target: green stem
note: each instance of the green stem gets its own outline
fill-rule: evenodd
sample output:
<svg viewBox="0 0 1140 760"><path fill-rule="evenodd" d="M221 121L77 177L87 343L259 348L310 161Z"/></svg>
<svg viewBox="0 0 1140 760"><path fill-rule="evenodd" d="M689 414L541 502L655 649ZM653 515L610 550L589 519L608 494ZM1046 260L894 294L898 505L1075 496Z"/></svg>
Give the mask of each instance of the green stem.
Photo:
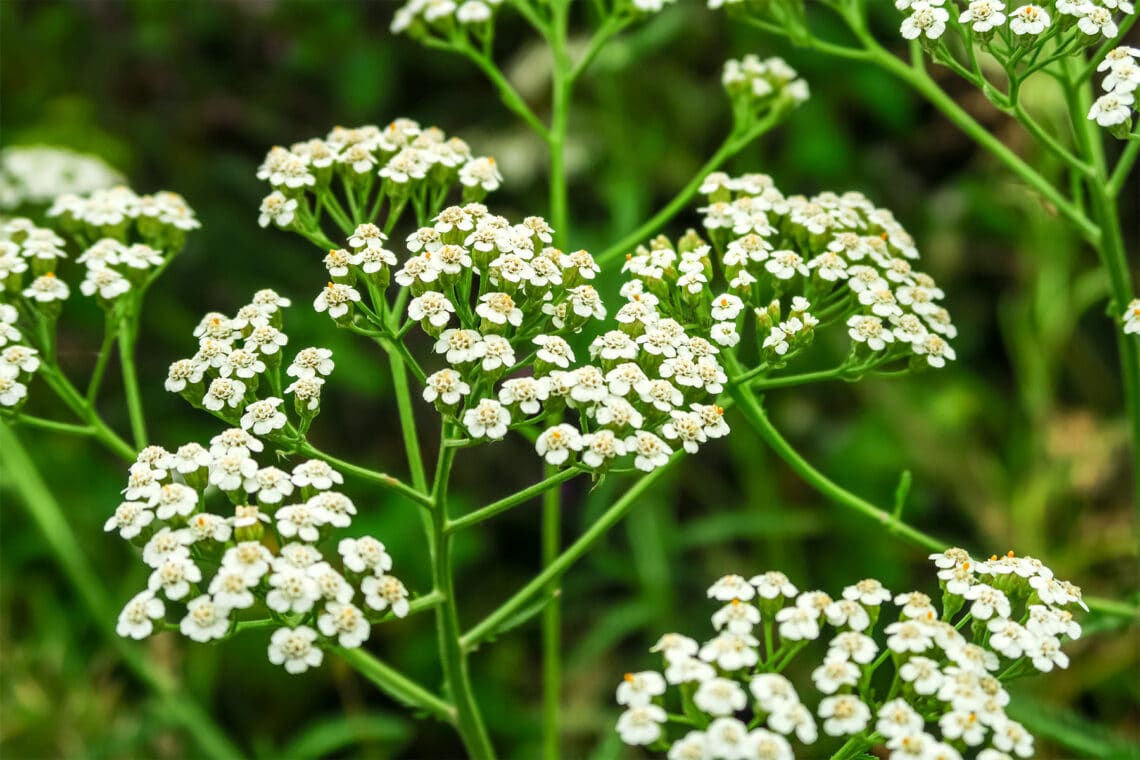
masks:
<svg viewBox="0 0 1140 760"><path fill-rule="evenodd" d="M118 340L123 382L133 439L136 449L141 450L147 446L148 440L145 423L145 417L137 378L134 355L137 338L137 318L125 316L120 324Z"/></svg>
<svg viewBox="0 0 1140 760"><path fill-rule="evenodd" d="M1114 198L1118 196L1122 190L1130 171L1140 152L1140 139L1132 139L1125 147L1119 158L1110 178L1107 191L1110 197Z"/></svg>
<svg viewBox="0 0 1140 760"><path fill-rule="evenodd" d="M78 418L86 422L92 428L94 437L111 451L126 461L131 462L135 460L138 450L117 435L102 419L80 394L57 366L46 361L41 366L39 374Z"/></svg>
<svg viewBox="0 0 1140 760"><path fill-rule="evenodd" d="M326 453L316 448L305 440L298 447L298 452L311 457L325 461L343 471L369 481L374 482L400 493L419 505L430 509L432 505L430 496L388 474L359 466Z"/></svg>
<svg viewBox="0 0 1140 760"><path fill-rule="evenodd" d="M438 644L444 675L456 712L456 726L470 757L476 760L496 757L482 719L471 685L466 652L462 645L454 585L454 571L451 558L451 539L446 532L448 487L451 468L457 450L441 445L432 491L435 507L433 511L430 537L433 547L433 580L435 588L445 599L436 609ZM445 425L441 435L441 442L446 438L447 430Z"/></svg>
<svg viewBox="0 0 1140 760"><path fill-rule="evenodd" d="M457 47L444 43L436 42L433 46L457 51L465 55L479 67L498 90L502 101L507 108L516 114L544 140L549 140L550 136L549 130L535 114L490 58L465 42Z"/></svg>
<svg viewBox="0 0 1140 760"><path fill-rule="evenodd" d="M117 334L117 326L108 312L105 322L103 338L98 357L89 382L86 394L86 402L91 405L95 405L106 367L112 353L112 347Z"/></svg>
<svg viewBox="0 0 1140 760"><path fill-rule="evenodd" d="M543 714L543 757L547 760L558 760L560 753L559 710L561 687L561 610L556 579L546 588L545 593L552 595L553 600L542 609ZM558 558L561 542L561 487L557 485L543 493L542 534L542 567L547 567ZM548 478L558 473L548 464L546 468Z"/></svg>
<svg viewBox="0 0 1140 760"><path fill-rule="evenodd" d="M605 250L595 258L599 265L604 266L614 259L628 252L635 246L645 240L668 222L686 206L699 189L705 177L710 173L720 168L723 164L749 144L779 123L782 117L782 113L773 112L742 134L736 131L729 135L718 149L674 198L648 220L636 229Z"/></svg>
<svg viewBox="0 0 1140 760"><path fill-rule="evenodd" d="M642 477L572 544L563 551L556 559L545 566L542 572L461 637L463 649L470 650L495 633L498 627L521 609L534 597L542 593L563 574L632 509L644 492L665 474L671 464L681 458L682 453L676 453L664 467L658 468Z"/></svg>
<svg viewBox="0 0 1140 760"><path fill-rule="evenodd" d="M376 685L382 691L398 701L415 709L423 710L437 719L453 725L456 720L456 709L445 701L364 650L359 648L349 649L334 647L332 651Z"/></svg>
<svg viewBox="0 0 1140 760"><path fill-rule="evenodd" d="M110 599L105 597L101 577L86 561L82 548L72 529L72 525L47 487L41 475L17 436L6 424L0 422L0 458L6 475L4 479L20 496L31 517L40 529L47 544L99 630L132 673L158 696L168 711L194 739L204 755L214 758L238 758L243 756L201 707L184 696L184 692L167 673L153 664L137 645L117 635L115 628L117 613Z"/></svg>
<svg viewBox="0 0 1140 760"><path fill-rule="evenodd" d="M414 489L420 493L427 493L428 489L426 474L420 449L407 375L402 354L397 351L389 351L388 353L398 409L399 418Z"/></svg>
<svg viewBox="0 0 1140 760"><path fill-rule="evenodd" d="M17 423L31 427L64 434L83 436L92 436L96 434L93 427L89 425L76 425L24 414L20 414L14 419Z"/></svg>
<svg viewBox="0 0 1140 760"><path fill-rule="evenodd" d="M500 513L516 507L581 474L581 470L571 468L559 471L540 482L507 497L454 520L449 521L447 528L448 533L481 523Z"/></svg>
<svg viewBox="0 0 1140 760"><path fill-rule="evenodd" d="M946 544L910 526L883 510L842 488L813 467L782 437L770 421L752 390L745 386L734 385L728 390L745 417L760 436L793 470L818 491L843 506L872 519L887 528L888 532L897 534L918 545L936 551L944 550ZM738 363L730 354L729 359L730 366Z"/></svg>

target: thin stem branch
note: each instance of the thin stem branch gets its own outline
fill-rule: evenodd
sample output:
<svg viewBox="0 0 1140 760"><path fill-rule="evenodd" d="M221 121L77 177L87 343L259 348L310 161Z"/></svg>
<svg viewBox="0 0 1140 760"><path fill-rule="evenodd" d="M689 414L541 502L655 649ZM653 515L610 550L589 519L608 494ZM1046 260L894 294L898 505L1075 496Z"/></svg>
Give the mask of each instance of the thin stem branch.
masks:
<svg viewBox="0 0 1140 760"><path fill-rule="evenodd" d="M89 425L76 425L20 413L16 418L16 422L22 425L64 434L83 436L95 436L95 429Z"/></svg>
<svg viewBox="0 0 1140 760"><path fill-rule="evenodd" d="M506 621L526 605L531 599L545 591L551 583L559 578L601 538L629 512L645 492L664 475L668 468L669 464L649 472L639 480L572 544L568 547L538 575L461 637L464 650L472 650L491 635ZM681 458L682 453L676 453L670 460L670 464Z"/></svg>
<svg viewBox="0 0 1140 760"><path fill-rule="evenodd" d="M125 316L121 322L118 336L120 360L123 384L127 403L131 429L136 449L141 450L147 446L148 440L145 422L145 414L139 389L134 356L137 339L138 320L136 316Z"/></svg>
<svg viewBox="0 0 1140 760"><path fill-rule="evenodd" d="M368 652L360 648L347 649L338 647L331 650L372 682L382 691L400 702L413 708L423 710L437 719L453 725L457 719L455 707L397 671Z"/></svg>
<svg viewBox="0 0 1140 760"><path fill-rule="evenodd" d="M503 512L519 506L573 478L582 473L581 470L571 468L562 470L529 487L459 518L449 521L446 529L449 533L479 524Z"/></svg>
<svg viewBox="0 0 1140 760"><path fill-rule="evenodd" d="M338 458L318 449L307 441L303 441L298 447L298 452L311 457L325 461L343 471L361 478L381 485L403 495L420 506L430 509L432 505L431 497L425 493L388 474L366 468Z"/></svg>

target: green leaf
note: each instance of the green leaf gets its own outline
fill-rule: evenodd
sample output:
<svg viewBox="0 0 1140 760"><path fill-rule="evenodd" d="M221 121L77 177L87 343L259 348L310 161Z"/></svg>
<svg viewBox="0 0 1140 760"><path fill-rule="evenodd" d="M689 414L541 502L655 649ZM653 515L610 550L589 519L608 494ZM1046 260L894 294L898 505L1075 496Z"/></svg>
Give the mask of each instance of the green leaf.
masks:
<svg viewBox="0 0 1140 760"><path fill-rule="evenodd" d="M1012 700L1006 711L1009 716L1020 722L1039 739L1046 738L1065 748L1085 757L1119 760L1126 758L1140 758L1140 746L1116 735L1104 728L1091 723L1088 719L1071 710L1051 705L1046 705L1022 695Z"/></svg>

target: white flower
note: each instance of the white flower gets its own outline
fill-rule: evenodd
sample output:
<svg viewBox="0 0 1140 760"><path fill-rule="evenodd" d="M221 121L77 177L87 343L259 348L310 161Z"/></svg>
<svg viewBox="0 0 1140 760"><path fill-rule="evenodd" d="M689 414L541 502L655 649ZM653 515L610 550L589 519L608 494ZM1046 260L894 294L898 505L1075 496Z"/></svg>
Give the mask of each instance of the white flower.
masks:
<svg viewBox="0 0 1140 760"><path fill-rule="evenodd" d="M318 627L322 634L328 637L336 637L338 643L341 647L350 648L359 647L370 636L370 625L362 612L355 605L333 601L326 604L325 611L318 617Z"/></svg>
<svg viewBox="0 0 1140 760"><path fill-rule="evenodd" d="M819 705L818 714L824 721L823 728L825 733L831 736L839 736L852 735L860 732L865 728L871 717L870 709L856 697L851 695L841 695L824 698Z"/></svg>
<svg viewBox="0 0 1140 760"><path fill-rule="evenodd" d="M887 647L896 653L922 653L934 646L932 629L923 623L910 620L893 622L884 629L888 636Z"/></svg>
<svg viewBox="0 0 1140 760"><path fill-rule="evenodd" d="M712 716L729 716L745 708L748 702L747 694L739 684L726 678L714 678L703 682L692 697L697 708Z"/></svg>
<svg viewBox="0 0 1140 760"><path fill-rule="evenodd" d="M494 325L503 326L509 324L517 327L522 324L523 314L509 294L501 292L487 293L480 297L480 301L475 310L477 315Z"/></svg>
<svg viewBox="0 0 1140 760"><path fill-rule="evenodd" d="M202 405L206 408L213 411L221 411L227 407L234 408L238 407L244 399L246 388L245 383L235 379L218 377L212 381L202 401Z"/></svg>
<svg viewBox="0 0 1140 760"><path fill-rule="evenodd" d="M712 623L717 630L724 628L734 633L747 634L757 625L761 622L761 615L759 610L754 606L734 598L731 602L725 605L712 616Z"/></svg>
<svg viewBox="0 0 1140 760"><path fill-rule="evenodd" d="M865 606L877 606L892 599L892 594L877 579L863 579L855 584L844 588L842 595L845 599L856 601Z"/></svg>
<svg viewBox="0 0 1140 760"><path fill-rule="evenodd" d="M165 607L162 601L154 596L153 592L149 590L144 590L132 598L124 607L119 616L116 627L116 631L119 636L140 640L150 636L154 629L153 621L162 619L165 613Z"/></svg>
<svg viewBox="0 0 1140 760"><path fill-rule="evenodd" d="M704 645L699 651L699 655L702 660L715 664L719 669L731 671L746 668L752 668L759 660L758 650L759 642L756 638L748 634L740 634L724 631Z"/></svg>
<svg viewBox="0 0 1140 760"><path fill-rule="evenodd" d="M347 285L329 282L314 301L314 309L319 313L327 311L332 319L339 319L347 314L352 302L361 301L361 295L357 290Z"/></svg>
<svg viewBox="0 0 1140 760"><path fill-rule="evenodd" d="M1005 752L1011 752L1021 757L1031 757L1033 753L1033 737L1024 728L1021 724L1011 720L1006 720L993 727L993 735L991 740L994 747Z"/></svg>
<svg viewBox="0 0 1140 760"><path fill-rule="evenodd" d="M385 573L392 568L392 559L386 551L383 543L370 536L364 536L359 538L346 538L341 540L338 545L338 551L342 557L345 568L350 571L360 573L371 572L379 575Z"/></svg>
<svg viewBox="0 0 1140 760"><path fill-rule="evenodd" d="M288 198L279 191L276 190L262 200L258 222L261 227L265 228L271 223L283 228L288 227L294 220L298 206L297 199Z"/></svg>
<svg viewBox="0 0 1140 760"><path fill-rule="evenodd" d="M912 40L924 35L929 39L938 39L944 33L949 14L945 9L924 0L917 0L910 5L911 15L902 22L900 32L905 39Z"/></svg>
<svg viewBox="0 0 1140 760"><path fill-rule="evenodd" d="M266 547L255 541L246 541L228 549L223 556L222 563L222 569L231 569L241 573L245 578L248 585L256 585L269 570L272 555Z"/></svg>
<svg viewBox="0 0 1140 760"><path fill-rule="evenodd" d="M864 631L870 626L870 618L865 607L853 600L843 599L832 603L825 608L824 614L830 624L836 627L846 626L855 631Z"/></svg>
<svg viewBox="0 0 1140 760"><path fill-rule="evenodd" d="M548 464L555 465L560 465L566 462L572 452L580 451L582 447L582 440L581 435L575 427L567 424L561 424L556 426L549 428L539 435L535 442L536 453L545 459Z"/></svg>
<svg viewBox="0 0 1140 760"><path fill-rule="evenodd" d="M754 587L761 598L771 600L782 596L789 599L794 598L799 592L795 585L791 583L787 576L783 573L778 571L769 571L752 577L748 582Z"/></svg>
<svg viewBox="0 0 1140 760"><path fill-rule="evenodd" d="M737 599L744 601L752 600L756 593L755 588L741 576L733 574L724 576L716 581L707 591L708 597L722 601L731 601Z"/></svg>
<svg viewBox="0 0 1140 760"><path fill-rule="evenodd" d="M827 660L813 671L812 679L819 691L824 694L833 694L842 686L855 686L858 682L861 672L857 666L845 659L833 659Z"/></svg>
<svg viewBox="0 0 1140 760"><path fill-rule="evenodd" d="M918 694L923 695L930 695L938 692L943 682L944 678L937 662L927 657L916 656L908 659L899 669L899 676L904 682L911 683Z"/></svg>
<svg viewBox="0 0 1140 760"><path fill-rule="evenodd" d="M334 484L340 485L345 482L342 475L325 462L318 460L309 460L294 467L292 471L292 480L294 485L302 488L309 486L317 490L327 490L332 488Z"/></svg>
<svg viewBox="0 0 1140 760"><path fill-rule="evenodd" d="M111 300L131 289L130 282L118 272L112 269L88 269L84 280L80 285L81 292L88 297L96 294L103 299Z"/></svg>
<svg viewBox="0 0 1140 760"><path fill-rule="evenodd" d="M790 744L784 737L763 728L755 728L749 733L748 742L750 756L755 757L759 760L795 760L795 755Z"/></svg>
<svg viewBox="0 0 1140 760"><path fill-rule="evenodd" d="M117 530L121 538L129 540L139 535L143 529L154 520L155 515L145 503L130 501L126 501L119 505L112 516L104 523L104 530L108 532ZM5 379L0 375L0 389Z"/></svg>
<svg viewBox="0 0 1140 760"><path fill-rule="evenodd" d="M706 735L701 731L690 731L682 738L674 742L667 755L667 760L704 760L710 756Z"/></svg>
<svg viewBox="0 0 1140 760"><path fill-rule="evenodd" d="M712 721L706 730L708 747L711 757L742 760L750 757L748 745L749 738L747 725L732 717L721 717Z"/></svg>
<svg viewBox="0 0 1140 760"><path fill-rule="evenodd" d="M930 366L938 368L944 367L947 359L952 360L956 359L956 352L947 342L937 335L927 335L919 342L912 343L912 349L915 354L926 356L927 361Z"/></svg>
<svg viewBox="0 0 1140 760"><path fill-rule="evenodd" d="M1057 637L1049 635L1038 635L1030 634L1032 638L1032 644L1026 647L1025 655L1030 657L1035 668L1042 672L1050 672L1055 666L1064 669L1068 667L1069 659L1067 655L1061 651L1061 643Z"/></svg>
<svg viewBox="0 0 1140 760"><path fill-rule="evenodd" d="M1010 29L1016 35L1036 35L1041 33L1050 26L1051 20L1045 9L1036 5L1029 4L1020 6L1010 13Z"/></svg>
<svg viewBox="0 0 1140 760"><path fill-rule="evenodd" d="M826 659L849 659L858 664L867 664L871 662L878 652L878 646L872 638L864 634L853 631L847 631L840 634L830 641Z"/></svg>
<svg viewBox="0 0 1140 760"><path fill-rule="evenodd" d="M876 351L886 349L886 344L894 341L894 336L892 332L884 327L881 319L875 316L861 315L853 315L847 321L849 337L858 342L866 343L869 348ZM936 336L931 336L943 343Z"/></svg>
<svg viewBox="0 0 1140 760"><path fill-rule="evenodd" d="M665 672L665 679L672 684L690 683L694 682L699 683L716 676L716 670L710 665L694 657L683 655L678 655L667 659L668 665Z"/></svg>
<svg viewBox="0 0 1140 760"><path fill-rule="evenodd" d="M749 683L749 689L763 710L772 713L789 711L801 702L794 687L787 678L779 674L770 673L753 676Z"/></svg>
<svg viewBox="0 0 1140 760"><path fill-rule="evenodd" d="M410 301L408 308L408 314L411 319L418 321L426 320L433 326L437 328L445 326L450 318L450 314L455 312L455 307L443 294L436 291L428 291Z"/></svg>
<svg viewBox="0 0 1140 760"><path fill-rule="evenodd" d="M1008 618L1011 613L1011 605L1004 593L988 585L979 583L967 589L963 596L968 600L974 600L969 613L978 620L988 620L996 614L1002 618Z"/></svg>
<svg viewBox="0 0 1140 760"><path fill-rule="evenodd" d="M1090 4L1086 5L1086 13L1078 20L1078 27L1085 34L1092 36L1102 36L1109 39L1116 37L1118 30L1111 11L1105 8Z"/></svg>
<svg viewBox="0 0 1140 760"><path fill-rule="evenodd" d="M335 492L322 492L311 497L306 504L307 508L321 514L326 523L338 528L346 528L351 525L352 517L357 514L357 510L351 499L343 494Z"/></svg>
<svg viewBox="0 0 1140 760"><path fill-rule="evenodd" d="M224 637L230 627L229 614L229 609L217 603L208 595L202 595L187 603L187 613L180 623L180 631L186 636L198 642L203 642Z"/></svg>
<svg viewBox="0 0 1140 760"><path fill-rule="evenodd" d="M502 176L498 170L494 159L490 157L483 157L470 160L462 166L459 172L459 181L466 187L479 187L488 192L492 192L498 189L502 182Z"/></svg>
<svg viewBox="0 0 1140 760"><path fill-rule="evenodd" d="M691 657L697 654L699 647L695 639L676 633L666 633L659 638L650 651L656 653L662 653L667 662L682 658Z"/></svg>
<svg viewBox="0 0 1140 760"><path fill-rule="evenodd" d="M819 611L813 608L796 606L782 609L775 614L779 625L778 629L780 637L788 641L811 640L817 639L820 633L818 621Z"/></svg>
<svg viewBox="0 0 1140 760"><path fill-rule="evenodd" d="M878 711L875 730L889 741L922 731L924 724L923 718L902 698L897 698L883 704Z"/></svg>
<svg viewBox="0 0 1140 760"><path fill-rule="evenodd" d="M32 299L40 303L46 303L54 301L67 299L70 292L68 286L61 280L57 278L53 272L48 273L35 279L30 286L21 291L24 297Z"/></svg>
<svg viewBox="0 0 1140 760"><path fill-rule="evenodd" d="M667 464L672 453L672 449L656 435L645 431L639 431L624 440L624 444L628 452L635 454L635 468L647 472Z"/></svg>
<svg viewBox="0 0 1140 760"><path fill-rule="evenodd" d="M511 419L509 411L498 401L491 399L483 399L473 408L467 409L464 414L463 423L471 437L476 438L486 437L491 440L500 440L506 435Z"/></svg>
<svg viewBox="0 0 1140 760"><path fill-rule="evenodd" d="M481 364L483 371L490 372L500 369L509 369L517 360L512 346L508 340L501 336L492 334L485 337L483 341L484 353Z"/></svg>
<svg viewBox="0 0 1140 760"><path fill-rule="evenodd" d="M243 428L251 431L256 435L265 435L273 431L284 428L288 421L286 415L277 408L283 403L283 399L275 397L256 401L248 405L240 421Z"/></svg>
<svg viewBox="0 0 1140 760"><path fill-rule="evenodd" d="M202 578L201 571L187 555L171 553L165 559L151 574L148 580L148 589L153 592L161 588L168 599L176 601L186 596L190 589L190 584L200 582Z"/></svg>
<svg viewBox="0 0 1140 760"><path fill-rule="evenodd" d="M1036 637L1017 622L1001 618L994 618L989 621L987 627L990 633L988 644L993 650L1012 660L1018 659L1036 644Z"/></svg>
<svg viewBox="0 0 1140 760"><path fill-rule="evenodd" d="M1127 122L1131 116L1134 99L1133 94L1126 92L1116 91L1107 93L1099 97L1092 105L1088 113L1088 119L1095 121L1102 127L1112 127Z"/></svg>
<svg viewBox="0 0 1140 760"><path fill-rule="evenodd" d="M289 505L278 509L274 515L278 532L284 538L291 538L296 537L303 541L316 543L320 537L320 527L328 523L328 514L319 507L313 507L307 503Z"/></svg>
<svg viewBox="0 0 1140 760"><path fill-rule="evenodd" d="M422 394L425 401L432 404L438 400L446 405L455 405L461 402L462 397L470 393L471 387L464 381L459 373L451 369L444 369L434 373L425 379L426 386Z"/></svg>
<svg viewBox="0 0 1140 760"><path fill-rule="evenodd" d="M582 461L587 465L594 468L601 468L608 460L623 456L627 453L625 443L610 430L602 429L582 436Z"/></svg>
<svg viewBox="0 0 1140 760"><path fill-rule="evenodd" d="M482 337L477 331L468 329L452 329L445 330L441 333L434 346L434 351L441 354L445 354L446 361L453 365L473 362L483 357L486 352L486 345L483 341Z"/></svg>
<svg viewBox="0 0 1140 760"><path fill-rule="evenodd" d="M618 720L616 728L622 741L626 744L635 746L653 744L661 735L662 731L661 727L666 721L666 712L659 706L651 704L632 708L622 713Z"/></svg>
<svg viewBox="0 0 1140 760"><path fill-rule="evenodd" d="M959 23L971 23L973 31L980 33L985 33L1004 25L1006 21L1006 17L1004 13L1005 5L1001 0L973 0L959 18Z"/></svg>
<svg viewBox="0 0 1140 760"><path fill-rule="evenodd" d="M818 730L812 712L805 706L799 703L778 705L768 716L768 725L772 730L788 736L794 732L799 741L809 745L815 743L818 738Z"/></svg>
<svg viewBox="0 0 1140 760"><path fill-rule="evenodd" d="M364 578L361 584L361 590L365 595L365 602L369 607L381 611L390 608L395 616L402 618L409 613L408 593L406 587L396 576L386 575L371 575Z"/></svg>
<svg viewBox="0 0 1140 760"><path fill-rule="evenodd" d="M292 674L299 674L313 667L318 667L323 659L323 651L314 645L317 638L317 632L307 626L301 626L294 628L280 628L273 633L268 648L268 660L275 665L284 665L286 671Z"/></svg>
<svg viewBox="0 0 1140 760"><path fill-rule="evenodd" d="M306 613L313 608L314 603L321 597L316 583L303 568L299 568L279 560L274 563L273 571L269 577L270 589L265 599L266 605L277 613Z"/></svg>
<svg viewBox="0 0 1140 760"><path fill-rule="evenodd" d="M627 673L616 689L616 700L619 705L631 707L638 707L650 704L654 697L663 695L666 690L666 682L660 673L653 671L645 671L637 673Z"/></svg>
<svg viewBox="0 0 1140 760"><path fill-rule="evenodd" d="M255 598L250 590L250 585L256 585L256 581L251 582L251 577L243 568L223 565L210 583L209 591L216 603L221 606L231 609L244 609L252 606L255 602Z"/></svg>
<svg viewBox="0 0 1140 760"><path fill-rule="evenodd" d="M983 742L987 730L974 712L956 709L943 714L938 721L943 737L948 740L960 740L969 746L977 746Z"/></svg>
<svg viewBox="0 0 1140 760"><path fill-rule="evenodd" d="M536 356L541 361L566 369L575 358L572 350L568 343L562 338L557 336L539 335L532 340L539 348Z"/></svg>

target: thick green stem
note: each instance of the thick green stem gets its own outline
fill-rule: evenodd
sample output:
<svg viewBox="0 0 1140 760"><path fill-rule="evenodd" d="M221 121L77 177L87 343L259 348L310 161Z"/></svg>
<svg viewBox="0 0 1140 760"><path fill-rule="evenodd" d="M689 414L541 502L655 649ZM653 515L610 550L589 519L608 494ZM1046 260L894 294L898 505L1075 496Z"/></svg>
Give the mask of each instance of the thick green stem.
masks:
<svg viewBox="0 0 1140 760"><path fill-rule="evenodd" d="M158 696L171 716L175 718L195 740L204 755L213 758L240 758L244 754L233 745L201 707L184 696L184 692L167 673L155 666L135 644L118 636L115 630L117 611L110 599L106 597L98 574L86 562L83 551L64 512L49 490L34 463L13 431L5 423L0 423L0 458L5 474L4 481L19 494L30 515L41 531L47 544L99 630L115 650L129 670Z"/></svg>
<svg viewBox="0 0 1140 760"><path fill-rule="evenodd" d="M547 587L546 592L555 598L544 607L542 614L543 702L543 757L549 760L558 760L560 753L559 711L561 687L561 610L556 579ZM561 542L561 488L557 485L543 493L542 534L542 567L547 567L558 558ZM558 472L548 464L546 468L548 479Z"/></svg>
<svg viewBox="0 0 1140 760"><path fill-rule="evenodd" d="M407 453L408 463L414 489L422 493L427 493L428 489L427 479L420 448L408 380L402 355L397 351L389 351L388 354L405 448Z"/></svg>
<svg viewBox="0 0 1140 760"><path fill-rule="evenodd" d="M656 469L642 477L572 544L563 551L556 559L545 566L542 572L523 587L462 637L463 648L468 651L493 634L501 625L524 607L531 599L544 591L561 576L632 509L644 492L665 474L671 464L681 458L682 453L673 454L669 464Z"/></svg>
<svg viewBox="0 0 1140 760"><path fill-rule="evenodd" d="M447 521L448 486L451 468L456 452L454 448L441 445L432 492L434 507L430 538L433 546L433 580L435 588L445 599L436 609L438 644L444 675L456 712L456 726L470 757L475 759L494 758L495 753L482 719L471 685L466 652L461 644L461 636L454 584L454 571L451 560L451 537L446 533ZM446 426L441 441L446 437Z"/></svg>
<svg viewBox="0 0 1140 760"><path fill-rule="evenodd" d="M120 325L118 340L123 383L132 433L136 449L141 450L147 446L148 440L145 423L145 418L135 365L134 354L137 338L137 317L125 317Z"/></svg>

